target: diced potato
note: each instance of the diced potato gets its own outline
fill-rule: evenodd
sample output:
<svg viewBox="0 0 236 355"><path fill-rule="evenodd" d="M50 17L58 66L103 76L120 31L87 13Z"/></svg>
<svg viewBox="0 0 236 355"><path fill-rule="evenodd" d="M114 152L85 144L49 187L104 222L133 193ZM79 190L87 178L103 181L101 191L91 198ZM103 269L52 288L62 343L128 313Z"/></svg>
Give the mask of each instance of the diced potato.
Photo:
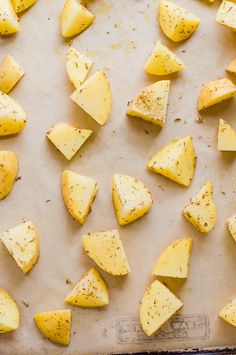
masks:
<svg viewBox="0 0 236 355"><path fill-rule="evenodd" d="M91 208L92 203L95 198L98 188L97 182L94 180L85 176L80 175L71 171L65 170L62 175L62 191L64 202L71 216L81 224L84 224L89 213Z"/></svg>
<svg viewBox="0 0 236 355"><path fill-rule="evenodd" d="M210 82L204 86L202 88L198 98L198 110L200 111L233 97L236 93L236 87L233 83L233 82L226 78L222 78L215 81Z"/></svg>
<svg viewBox="0 0 236 355"><path fill-rule="evenodd" d="M148 169L155 172L160 174L184 186L188 187L191 183L195 171L196 159L195 151L193 146L192 137L188 136L181 139L175 140L170 143L162 148L161 150L157 151L149 161L147 165Z"/></svg>
<svg viewBox="0 0 236 355"><path fill-rule="evenodd" d="M13 5L13 7L16 13L18 13L24 11L29 8L36 3L37 0L11 0L11 1Z"/></svg>
<svg viewBox="0 0 236 355"><path fill-rule="evenodd" d="M227 72L234 74L236 74L236 58L235 58L231 60L226 69Z"/></svg>
<svg viewBox="0 0 236 355"><path fill-rule="evenodd" d="M71 319L71 310L66 309L64 310L59 310L40 313L35 314L34 318L37 326L43 335L53 342L65 345L69 345L70 341Z"/></svg>
<svg viewBox="0 0 236 355"><path fill-rule="evenodd" d="M88 307L101 307L109 304L109 296L107 287L101 275L95 268L91 268L80 280L78 283L69 294L64 301L73 306Z"/></svg>
<svg viewBox="0 0 236 355"><path fill-rule="evenodd" d="M0 151L0 199L2 199L6 197L11 191L16 180L18 173L18 160L17 156L14 152L8 151Z"/></svg>
<svg viewBox="0 0 236 355"><path fill-rule="evenodd" d="M87 113L95 120L101 125L104 125L108 119L111 109L112 100L110 86L105 73L101 71L97 71L96 73L87 80L71 95L71 99L83 109Z"/></svg>
<svg viewBox="0 0 236 355"><path fill-rule="evenodd" d="M32 221L27 221L29 222L25 222L18 226L8 230L7 232L0 234L0 239L16 262L19 268L25 273L29 272L33 268L37 262L39 255L39 236L35 226Z"/></svg>
<svg viewBox="0 0 236 355"><path fill-rule="evenodd" d="M56 147L68 160L71 160L72 158L94 131L86 129L81 129L66 123L57 123L49 129L49 130L46 134L46 136Z"/></svg>
<svg viewBox="0 0 236 355"><path fill-rule="evenodd" d="M230 232L234 240L236 241L236 215L234 215L227 220L227 225Z"/></svg>
<svg viewBox="0 0 236 355"><path fill-rule="evenodd" d="M0 334L2 333L9 332L15 330L19 327L20 319L20 315L18 307L15 301L14 300L4 289L0 288Z"/></svg>
<svg viewBox="0 0 236 355"><path fill-rule="evenodd" d="M0 90L4 92L4 93L8 93L18 82L22 77L24 75L24 71L22 68L11 55L7 55L4 59L0 65Z"/></svg>
<svg viewBox="0 0 236 355"><path fill-rule="evenodd" d="M236 327L236 298L235 298L219 312L219 317L228 323Z"/></svg>
<svg viewBox="0 0 236 355"><path fill-rule="evenodd" d="M108 273L115 276L120 276L128 274L130 271L130 269L124 248L119 235L118 230L114 229L116 230L111 230L84 235L82 238L83 242L83 247L86 253L90 258L94 260L97 265L102 269Z"/></svg>
<svg viewBox="0 0 236 355"><path fill-rule="evenodd" d="M93 66L94 62L83 54L79 52L74 48L73 47L69 47L67 51L66 62L66 69L70 80L77 90L79 88L81 84L83 84L86 78Z"/></svg>
<svg viewBox="0 0 236 355"><path fill-rule="evenodd" d="M234 129L225 121L221 119L220 118L218 133L218 150L221 151L236 151L236 133Z"/></svg>
<svg viewBox="0 0 236 355"><path fill-rule="evenodd" d="M218 10L217 15L217 22L234 31L236 31L236 4L230 1L223 1L221 5Z"/></svg>
<svg viewBox="0 0 236 355"><path fill-rule="evenodd" d="M61 14L61 30L62 36L66 38L75 36L83 31L88 27L90 26L94 19L94 15L89 11L81 4L80 4L78 0L66 0Z"/></svg>
<svg viewBox="0 0 236 355"><path fill-rule="evenodd" d="M3 35L8 35L13 34L19 31L20 29L18 19L14 11L10 0L1 0L0 3L0 35L5 36Z"/></svg>
<svg viewBox="0 0 236 355"><path fill-rule="evenodd" d="M118 174L114 174L113 177L112 187L112 191L113 201L117 219L120 225L125 225L132 222L141 217L151 209L153 203L151 194L143 183L139 180L135 178L125 175Z"/></svg>
<svg viewBox="0 0 236 355"><path fill-rule="evenodd" d="M160 276L176 278L187 278L188 276L190 260L192 248L192 238L184 238L176 241L169 245L166 249L160 256L157 260L152 271L153 276Z"/></svg>
<svg viewBox="0 0 236 355"><path fill-rule="evenodd" d="M183 306L183 303L163 284L160 281L156 280L148 287L145 293L141 302L140 311L140 319L141 325L145 333L149 336L153 335L157 331Z"/></svg>
<svg viewBox="0 0 236 355"><path fill-rule="evenodd" d="M206 233L210 231L214 226L216 222L216 207L213 198L213 186L212 182L208 181L201 189L197 194L197 195L190 199L190 203L185 207L183 211L183 215L196 229L202 233Z"/></svg>
<svg viewBox="0 0 236 355"><path fill-rule="evenodd" d="M191 36L195 31L199 25L200 21L197 17L187 10L169 1L161 0L159 4L158 17L161 29L167 37L176 42L184 40Z"/></svg>
<svg viewBox="0 0 236 355"><path fill-rule="evenodd" d="M0 91L0 136L5 136L14 134L18 133L25 128L26 124L26 114L22 107L14 100L11 97L4 93Z"/></svg>
<svg viewBox="0 0 236 355"><path fill-rule="evenodd" d="M130 102L128 106L127 115L138 117L144 120L155 124L161 126L161 127L165 125L166 121L167 110L169 94L170 86L170 80L162 80L150 85L146 86L135 99Z"/></svg>
<svg viewBox="0 0 236 355"><path fill-rule="evenodd" d="M184 69L186 67L185 66L181 60L171 51L159 41L157 41L157 42L152 52L152 53L148 59L145 66L145 71L150 74L155 75L166 75L177 72Z"/></svg>

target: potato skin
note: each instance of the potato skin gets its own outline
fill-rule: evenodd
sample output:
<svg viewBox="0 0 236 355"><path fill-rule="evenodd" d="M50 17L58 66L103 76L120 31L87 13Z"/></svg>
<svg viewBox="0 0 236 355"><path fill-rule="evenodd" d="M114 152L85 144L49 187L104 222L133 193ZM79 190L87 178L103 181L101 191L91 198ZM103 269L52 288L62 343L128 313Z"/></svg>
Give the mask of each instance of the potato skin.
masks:
<svg viewBox="0 0 236 355"><path fill-rule="evenodd" d="M29 8L35 4L37 0L11 0L13 5L14 11L17 13L24 11Z"/></svg>
<svg viewBox="0 0 236 355"><path fill-rule="evenodd" d="M20 29L18 18L14 11L10 0L1 0L0 3L0 35L5 36L18 32Z"/></svg>
<svg viewBox="0 0 236 355"><path fill-rule="evenodd" d="M11 191L16 180L18 173L18 159L16 153L9 151L0 151L0 199L4 199Z"/></svg>

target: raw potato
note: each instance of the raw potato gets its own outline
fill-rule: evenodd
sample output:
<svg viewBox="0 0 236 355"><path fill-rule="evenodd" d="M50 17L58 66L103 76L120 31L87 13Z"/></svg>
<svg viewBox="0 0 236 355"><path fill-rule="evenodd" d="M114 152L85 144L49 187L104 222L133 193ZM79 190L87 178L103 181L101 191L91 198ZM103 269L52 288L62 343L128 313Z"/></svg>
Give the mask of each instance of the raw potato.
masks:
<svg viewBox="0 0 236 355"><path fill-rule="evenodd" d="M105 73L101 71L97 71L96 73L87 80L71 95L71 99L83 109L87 113L95 120L101 125L104 125L108 119L111 109L112 100L110 86Z"/></svg>
<svg viewBox="0 0 236 355"><path fill-rule="evenodd" d="M219 317L228 323L236 327L236 298L232 300L232 302L225 306L219 313Z"/></svg>
<svg viewBox="0 0 236 355"><path fill-rule="evenodd" d="M187 278L188 276L190 260L192 248L192 238L184 238L176 241L171 244L167 248L160 256L156 262L154 267L152 271L152 276L160 276L176 278Z"/></svg>
<svg viewBox="0 0 236 355"><path fill-rule="evenodd" d="M230 1L223 1L221 5L218 10L217 15L217 22L234 31L236 31L236 4Z"/></svg>
<svg viewBox="0 0 236 355"><path fill-rule="evenodd" d="M155 75L166 75L177 72L184 69L186 67L185 66L181 60L171 51L159 41L157 41L157 42L152 52L152 53L148 59L145 66L145 71L150 74Z"/></svg>
<svg viewBox="0 0 236 355"><path fill-rule="evenodd" d="M112 187L112 191L113 201L117 219L120 225L125 225L132 222L141 217L151 209L153 203L151 194L143 183L139 180L135 178L125 175L118 174L114 174L113 177Z"/></svg>
<svg viewBox="0 0 236 355"><path fill-rule="evenodd" d="M37 0L11 0L11 1L13 5L13 7L16 13L18 13L24 11L29 8L36 3Z"/></svg>
<svg viewBox="0 0 236 355"><path fill-rule="evenodd" d="M232 59L234 60L231 60L226 69L227 72L234 74L236 74L236 58Z"/></svg>
<svg viewBox="0 0 236 355"><path fill-rule="evenodd" d="M200 111L233 97L236 93L236 87L233 83L233 82L226 78L222 78L215 81L212 81L205 85L203 87L200 92L198 99L198 110Z"/></svg>
<svg viewBox="0 0 236 355"><path fill-rule="evenodd" d="M64 301L73 306L88 307L101 307L109 304L109 296L107 287L101 275L95 268L91 268L80 280L78 283L69 294Z"/></svg>
<svg viewBox="0 0 236 355"><path fill-rule="evenodd" d="M39 313L35 314L34 318L37 326L43 335L47 337L50 341L61 344L65 345L69 345L70 341L71 321L71 310L67 309L63 310L59 310L47 312Z"/></svg>
<svg viewBox="0 0 236 355"><path fill-rule="evenodd" d="M192 141L192 137L188 136L181 139L175 140L170 143L162 148L161 150L157 151L149 161L147 165L148 169L155 172L160 174L184 186L188 187L191 183L195 171L196 161L196 157Z"/></svg>
<svg viewBox="0 0 236 355"><path fill-rule="evenodd" d="M0 91L0 136L5 136L14 134L18 133L25 128L26 124L26 114L22 107L14 100L11 97L4 93Z"/></svg>
<svg viewBox="0 0 236 355"><path fill-rule="evenodd" d="M184 217L191 222L196 229L202 233L206 233L212 230L215 225L216 221L216 207L213 198L213 186L212 182L208 181L201 189L196 196L191 199L189 204L184 208L183 213Z"/></svg>
<svg viewBox="0 0 236 355"><path fill-rule="evenodd" d="M25 222L18 226L8 230L7 232L0 234L0 239L16 262L19 268L25 273L29 272L33 268L37 262L39 255L39 236L35 226L32 221L27 221L29 222Z"/></svg>
<svg viewBox="0 0 236 355"><path fill-rule="evenodd" d="M11 191L16 180L18 173L18 160L17 156L14 152L8 151L0 151L0 199L2 199L6 197Z"/></svg>
<svg viewBox="0 0 236 355"><path fill-rule="evenodd" d="M161 28L167 37L176 42L184 40L191 36L195 31L200 24L200 20L194 15L190 12L183 8L169 1L164 0L160 0L159 8L158 13L158 17Z"/></svg>
<svg viewBox="0 0 236 355"><path fill-rule="evenodd" d="M3 35L8 35L13 34L19 31L20 29L19 25L18 18L14 11L10 0L1 0L0 5L0 35L5 36Z"/></svg>
<svg viewBox="0 0 236 355"><path fill-rule="evenodd" d="M4 289L0 288L0 334L2 333L9 332L15 330L19 327L20 319L20 315L18 307L15 301L14 300Z"/></svg>
<svg viewBox="0 0 236 355"><path fill-rule="evenodd" d="M183 303L163 284L160 281L156 280L149 286L145 293L141 302L140 311L140 319L141 325L145 333L149 336L153 335L157 331L183 306Z"/></svg>
<svg viewBox="0 0 236 355"><path fill-rule="evenodd" d="M236 243L236 215L234 215L227 220L227 225L230 232L232 236Z"/></svg>
<svg viewBox="0 0 236 355"><path fill-rule="evenodd" d="M92 179L85 176L80 175L71 171L65 170L62 175L62 191L64 202L71 216L81 224L84 224L89 213L91 208L92 203L95 198L98 188L96 181Z"/></svg>
<svg viewBox="0 0 236 355"><path fill-rule="evenodd" d="M89 11L81 4L80 4L78 0L66 0L61 14L61 30L62 36L66 38L75 36L83 31L88 27L90 26L94 19L94 15Z"/></svg>
<svg viewBox="0 0 236 355"><path fill-rule="evenodd" d="M159 81L153 84L146 86L135 99L130 102L128 106L127 115L138 117L144 120L155 124L161 127L165 125L166 121L167 110L169 94L170 86L170 80L162 80L164 81Z"/></svg>
<svg viewBox="0 0 236 355"><path fill-rule="evenodd" d="M49 129L49 130L46 134L46 136L56 147L68 160L71 160L73 157L94 131L86 129L81 129L66 123L57 123Z"/></svg>
<svg viewBox="0 0 236 355"><path fill-rule="evenodd" d="M236 151L236 133L234 129L225 121L221 119L220 118L218 133L218 150L221 151Z"/></svg>
<svg viewBox="0 0 236 355"><path fill-rule="evenodd" d="M93 66L94 62L83 54L79 52L74 48L73 47L69 47L67 51L66 62L66 69L70 80L77 90L79 88L81 84L83 84L85 80Z"/></svg>
<svg viewBox="0 0 236 355"><path fill-rule="evenodd" d="M92 259L93 259L98 266L108 273L115 276L119 276L126 275L130 272L130 268L128 262L118 231L119 230L111 230L84 235L82 238L83 243L83 247L87 255Z"/></svg>
<svg viewBox="0 0 236 355"><path fill-rule="evenodd" d="M22 77L24 75L24 71L23 69L16 61L12 56L8 55L4 58L4 59L0 65L0 90L4 92L4 93L8 93L18 82Z"/></svg>

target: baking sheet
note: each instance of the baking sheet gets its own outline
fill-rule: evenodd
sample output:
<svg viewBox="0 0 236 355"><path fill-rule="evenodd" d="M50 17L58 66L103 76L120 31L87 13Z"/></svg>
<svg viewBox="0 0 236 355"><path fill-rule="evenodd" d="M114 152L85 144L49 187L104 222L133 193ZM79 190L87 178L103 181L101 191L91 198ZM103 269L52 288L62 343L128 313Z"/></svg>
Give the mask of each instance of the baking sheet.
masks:
<svg viewBox="0 0 236 355"><path fill-rule="evenodd" d="M236 211L235 155L218 153L216 146L218 120L222 117L235 127L236 100L231 100L204 113L202 125L197 123L196 99L202 84L223 76L226 65L235 55L235 34L215 23L215 16L219 1L209 7L204 1L174 0L192 11L201 18L201 25L195 34L185 42L175 45L161 33L156 20L157 1L133 0L89 1L89 7L97 17L92 26L73 40L74 47L87 54L95 61L95 70L99 68L106 70L111 84L113 96L113 107L110 120L104 127L100 127L71 101L69 97L73 90L65 71L66 42L61 38L58 23L63 0L40 0L33 8L21 16L21 33L9 38L0 39L0 58L9 53L16 58L26 71L25 77L10 95L21 103L28 113L28 126L20 135L0 140L0 149L15 150L19 154L21 180L17 181L11 195L0 203L0 230L3 231L18 224L23 220L32 219L38 227L41 238L41 256L35 268L26 276L19 270L4 248L0 245L0 285L11 293L17 301L21 311L21 325L18 331L0 336L0 354L101 354L151 350L160 350L228 346L236 346L236 329L218 319L217 312L236 295L235 275L236 263L236 246L225 227L225 220ZM116 278L102 272L110 290L111 301L109 306L101 310L73 309L73 318L71 344L68 348L60 347L45 340L34 325L33 316L36 312L65 308L63 300L71 288L70 281L74 283L94 264L82 251L81 236L88 232L103 230L108 228L118 228L128 256L132 271L128 277ZM169 243L180 237L193 236L193 249L190 274L186 283L170 286L185 304L182 310L162 331L149 339L141 330L138 321L139 303L148 284L152 281L151 270L157 257ZM125 114L127 102L135 96L144 85L154 82L156 78L144 74L143 66L157 38L177 53L187 66L185 71L171 76L172 82L167 123L163 129L134 118L127 118ZM196 173L191 187L186 189L155 174L146 171L145 164L149 156L170 140L192 134L198 158ZM123 228L118 226L114 213L111 198L111 179L113 173L123 173L139 178L150 188L155 203L151 211L141 219ZM91 212L84 226L80 226L67 212L62 201L60 186L60 175L65 168L95 178L99 185L99 190ZM209 178L214 182L218 217L215 229L207 235L200 235L180 214L186 203ZM94 129L95 134L71 162L67 162L44 137L48 127L58 121L70 122L84 128Z"/></svg>

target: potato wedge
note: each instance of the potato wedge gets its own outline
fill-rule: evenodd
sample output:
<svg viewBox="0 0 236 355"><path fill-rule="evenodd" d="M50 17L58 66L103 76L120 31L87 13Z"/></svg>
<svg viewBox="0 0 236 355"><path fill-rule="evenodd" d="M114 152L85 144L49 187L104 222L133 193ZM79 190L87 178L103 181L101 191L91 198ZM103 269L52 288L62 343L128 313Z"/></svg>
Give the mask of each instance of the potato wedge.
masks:
<svg viewBox="0 0 236 355"><path fill-rule="evenodd" d="M18 160L17 156L14 152L8 151L0 151L0 200L6 197L11 191L16 180L18 173Z"/></svg>
<svg viewBox="0 0 236 355"><path fill-rule="evenodd" d="M169 94L170 86L170 80L163 80L147 86L142 89L140 93L135 99L130 102L128 106L127 115L138 117L144 120L155 124L161 127L165 125L166 121L167 110Z"/></svg>
<svg viewBox="0 0 236 355"><path fill-rule="evenodd" d="M236 327L236 298L235 298L228 304L219 312L219 317L228 323Z"/></svg>
<svg viewBox="0 0 236 355"><path fill-rule="evenodd" d="M39 236L35 226L33 222L29 221L25 222L18 226L10 229L4 233L0 234L0 239L10 254L14 259L21 270L25 273L29 272L35 265L37 263L39 255Z"/></svg>
<svg viewBox="0 0 236 355"><path fill-rule="evenodd" d="M228 65L226 69L226 71L232 74L236 74L236 58L235 58L231 60Z"/></svg>
<svg viewBox="0 0 236 355"><path fill-rule="evenodd" d="M70 341L71 321L71 310L67 309L59 310L40 313L35 314L34 319L37 326L41 333L51 341L57 343L64 345L69 345Z"/></svg>
<svg viewBox="0 0 236 355"><path fill-rule="evenodd" d="M202 233L207 233L212 230L215 225L216 221L216 207L213 198L213 186L212 182L208 181L192 199L191 197L190 203L185 207L183 211L183 215L196 229Z"/></svg>
<svg viewBox="0 0 236 355"><path fill-rule="evenodd" d="M188 276L190 262L192 247L192 238L184 238L177 240L167 247L157 260L153 268L152 273L153 276L159 276L177 278L187 278Z"/></svg>
<svg viewBox="0 0 236 355"><path fill-rule="evenodd" d="M7 93L12 90L13 87L17 84L24 74L24 70L23 69L16 61L12 56L8 55L4 58L4 59L0 65L0 90L4 92L5 93Z"/></svg>
<svg viewBox="0 0 236 355"><path fill-rule="evenodd" d="M62 191L64 202L66 206L68 211L74 219L78 221L80 224L84 224L90 211L92 203L95 198L98 188L96 181L92 179L85 176L80 175L71 171L65 170L62 175Z"/></svg>
<svg viewBox="0 0 236 355"><path fill-rule="evenodd" d="M135 178L125 175L118 174L114 174L112 184L112 193L113 201L117 219L120 225L125 225L134 221L140 218L151 209L153 203L151 194L143 183L139 180Z"/></svg>
<svg viewBox="0 0 236 355"><path fill-rule="evenodd" d="M97 307L101 307L109 304L109 296L107 287L101 275L95 268L91 268L80 280L70 293L68 295L64 301L73 306L84 307L90 307L88 308Z"/></svg>
<svg viewBox="0 0 236 355"><path fill-rule="evenodd" d="M66 38L75 36L83 31L88 27L89 27L94 20L94 15L89 11L81 4L80 4L78 0L66 0L61 14L61 30L62 36Z"/></svg>
<svg viewBox="0 0 236 355"><path fill-rule="evenodd" d="M4 289L0 288L0 334L2 333L9 332L15 330L19 327L20 319L20 315L18 307L15 301L14 300Z"/></svg>
<svg viewBox="0 0 236 355"><path fill-rule="evenodd" d="M74 48L73 47L69 47L67 51L66 60L66 69L70 80L77 90L82 84L83 84L93 66L94 62L86 56L78 51Z"/></svg>
<svg viewBox="0 0 236 355"><path fill-rule="evenodd" d="M0 35L3 36L12 34L17 33L20 29L18 18L14 11L10 0L1 0L0 5Z"/></svg>
<svg viewBox="0 0 236 355"><path fill-rule="evenodd" d="M153 171L162 175L184 186L188 187L191 183L195 171L196 159L195 151L193 146L192 137L188 136L183 138L173 141L158 151L153 155L148 162L147 166L149 170Z"/></svg>
<svg viewBox="0 0 236 355"><path fill-rule="evenodd" d="M25 128L26 124L26 114L22 107L14 100L11 97L4 93L0 91L0 136L5 136L14 134L18 133Z"/></svg>
<svg viewBox="0 0 236 355"><path fill-rule="evenodd" d="M186 67L185 66L181 60L170 50L159 41L157 41L155 46L145 65L145 71L150 74L155 75L166 75L174 73L182 70Z"/></svg>
<svg viewBox="0 0 236 355"><path fill-rule="evenodd" d="M230 232L230 233L235 241L236 243L236 215L231 216L229 219L228 219L226 223L227 223L228 228Z"/></svg>
<svg viewBox="0 0 236 355"><path fill-rule="evenodd" d="M71 95L71 99L78 105L96 121L101 125L104 125L108 119L111 109L112 100L110 86L105 73L101 71L97 71L96 73L87 80Z"/></svg>
<svg viewBox="0 0 236 355"><path fill-rule="evenodd" d="M102 269L108 273L112 275L117 276L127 275L130 271L130 269L124 248L119 235L118 230L114 229L116 230L111 230L84 235L82 238L83 246L84 250L89 257L94 260L97 265Z"/></svg>
<svg viewBox="0 0 236 355"><path fill-rule="evenodd" d="M221 151L236 151L236 133L234 129L225 121L221 119L220 119L219 123L218 136L218 150Z"/></svg>
<svg viewBox="0 0 236 355"><path fill-rule="evenodd" d="M13 7L15 12L18 13L26 10L35 4L37 0L11 0Z"/></svg>
<svg viewBox="0 0 236 355"><path fill-rule="evenodd" d="M236 5L234 2L228 1L223 1L221 5L218 10L217 15L217 22L234 31L236 31Z"/></svg>
<svg viewBox="0 0 236 355"><path fill-rule="evenodd" d="M150 336L157 332L183 305L183 303L163 284L160 281L156 280L148 287L145 293L141 302L140 311L140 319L141 325L145 333Z"/></svg>
<svg viewBox="0 0 236 355"><path fill-rule="evenodd" d="M94 132L91 130L78 128L69 124L60 122L51 127L46 134L46 136L55 146L66 158L66 159L71 160L78 151L90 136Z"/></svg>
<svg viewBox="0 0 236 355"><path fill-rule="evenodd" d="M198 110L200 111L219 103L231 98L236 94L236 87L233 83L233 82L226 78L222 78L215 81L212 81L205 85L203 87L200 92L198 99Z"/></svg>
<svg viewBox="0 0 236 355"><path fill-rule="evenodd" d="M161 29L167 37L176 42L184 40L191 36L195 31L199 25L200 21L197 17L187 10L169 1L161 0L159 4L158 17Z"/></svg>

